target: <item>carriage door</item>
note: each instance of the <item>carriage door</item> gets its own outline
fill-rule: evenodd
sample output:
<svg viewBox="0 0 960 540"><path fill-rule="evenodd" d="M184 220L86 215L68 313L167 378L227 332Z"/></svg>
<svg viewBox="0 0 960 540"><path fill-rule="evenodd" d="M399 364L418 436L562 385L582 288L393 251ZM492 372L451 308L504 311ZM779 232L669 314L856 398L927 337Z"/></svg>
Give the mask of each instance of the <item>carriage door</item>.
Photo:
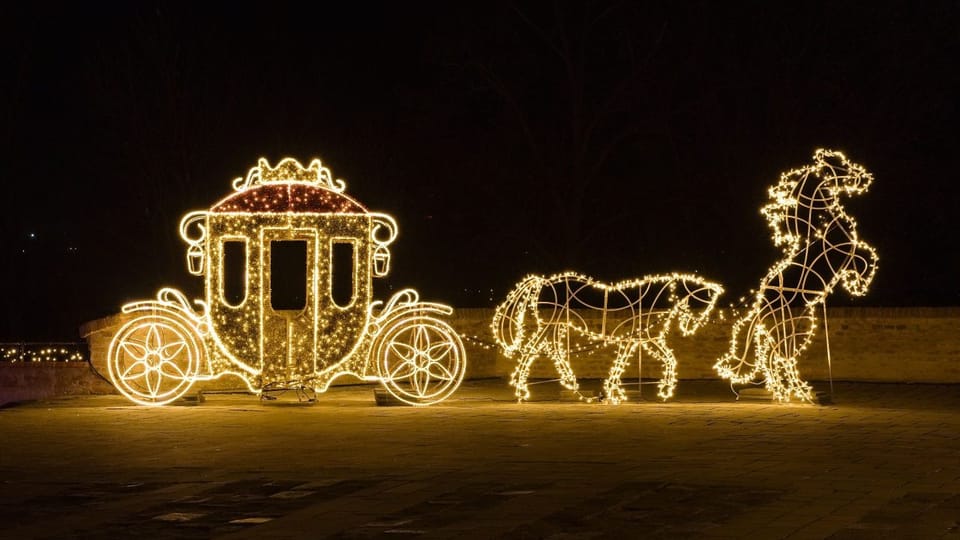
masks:
<svg viewBox="0 0 960 540"><path fill-rule="evenodd" d="M316 333L315 323L316 313L316 264L318 238L316 229L277 229L265 228L263 232L261 248L263 252L262 284L263 288L261 355L263 371L263 386L279 383L284 384L313 374L315 369Z"/></svg>

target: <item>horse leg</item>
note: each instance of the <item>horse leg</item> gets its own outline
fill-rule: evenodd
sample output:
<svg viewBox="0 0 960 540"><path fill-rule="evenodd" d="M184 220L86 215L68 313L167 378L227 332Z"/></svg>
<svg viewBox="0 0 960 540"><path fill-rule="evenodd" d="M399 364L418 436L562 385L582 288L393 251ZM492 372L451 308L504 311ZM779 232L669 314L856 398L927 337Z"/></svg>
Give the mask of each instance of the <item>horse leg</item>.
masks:
<svg viewBox="0 0 960 540"><path fill-rule="evenodd" d="M774 397L779 401L789 401L792 395L806 402L813 402L813 395L811 386L801 378L798 369L798 357L801 351L805 349L810 339L812 334L807 334L799 346L793 340L795 336L790 336L790 340L783 340L776 349L769 352L771 369L768 377L776 388L771 389L769 383L767 388L774 392Z"/></svg>
<svg viewBox="0 0 960 540"><path fill-rule="evenodd" d="M673 396L677 380L676 373L676 359L672 350L666 344L662 337L647 341L642 343L643 349L661 361L663 368L662 377L658 385L658 396L665 401Z"/></svg>
<svg viewBox="0 0 960 540"><path fill-rule="evenodd" d="M733 384L743 384L748 383L755 379L760 372L765 371L762 366L763 360L757 344L763 331L762 325L757 326L761 314L755 309L736 321L733 327L729 350L714 364L714 368L722 378L729 380ZM748 360L752 347L756 359L752 363Z"/></svg>
<svg viewBox="0 0 960 540"><path fill-rule="evenodd" d="M615 405L627 400L625 393L622 388L621 376L630 362L630 360L635 352L638 345L632 342L627 344L619 344L618 349L617 356L610 370L608 377L604 382L603 389L608 403Z"/></svg>
<svg viewBox="0 0 960 540"><path fill-rule="evenodd" d="M777 401L789 401L792 396L808 402L813 402L812 388L800 376L798 368L798 357L807 347L812 337L814 325L813 318L805 315L792 317L774 328L781 329L774 334L766 333L764 342L758 342L758 349L764 353L765 377L766 387Z"/></svg>
<svg viewBox="0 0 960 540"><path fill-rule="evenodd" d="M560 375L561 383L564 387L572 391L578 391L578 386L576 377L569 362L569 352L565 347L555 346L550 348L552 349L551 354L555 367Z"/></svg>
<svg viewBox="0 0 960 540"><path fill-rule="evenodd" d="M520 357L514 370L511 375L510 384L515 387L515 395L520 402L529 399L530 395L529 388L527 384L530 368L534 360L540 355L543 348L542 344L538 344L524 347L520 352Z"/></svg>
<svg viewBox="0 0 960 540"><path fill-rule="evenodd" d="M777 370L782 376L784 387L784 396L788 401L791 394L796 397L804 401L813 403L813 396L812 389L809 384L800 377L797 367L797 359L795 358L784 359L778 358L775 361L777 365Z"/></svg>

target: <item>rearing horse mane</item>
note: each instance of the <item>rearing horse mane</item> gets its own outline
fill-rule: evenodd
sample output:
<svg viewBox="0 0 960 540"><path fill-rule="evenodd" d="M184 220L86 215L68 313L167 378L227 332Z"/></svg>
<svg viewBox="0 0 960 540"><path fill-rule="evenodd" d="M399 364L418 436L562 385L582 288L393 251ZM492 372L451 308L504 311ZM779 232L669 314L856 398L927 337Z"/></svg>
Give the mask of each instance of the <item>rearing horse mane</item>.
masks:
<svg viewBox="0 0 960 540"><path fill-rule="evenodd" d="M770 203L761 209L772 231L774 243L782 249L783 257L774 264L762 280L749 311L735 322L729 351L714 364L719 374L734 383L743 384L761 378L777 400L786 401L793 397L812 402L812 388L798 376L797 359L812 340L817 324L817 310L838 283L853 296L865 295L876 271L878 258L874 249L858 237L855 221L841 205L841 197L866 193L874 177L860 165L850 162L841 152L819 149L814 154L812 164L783 173L778 184L769 188Z"/></svg>

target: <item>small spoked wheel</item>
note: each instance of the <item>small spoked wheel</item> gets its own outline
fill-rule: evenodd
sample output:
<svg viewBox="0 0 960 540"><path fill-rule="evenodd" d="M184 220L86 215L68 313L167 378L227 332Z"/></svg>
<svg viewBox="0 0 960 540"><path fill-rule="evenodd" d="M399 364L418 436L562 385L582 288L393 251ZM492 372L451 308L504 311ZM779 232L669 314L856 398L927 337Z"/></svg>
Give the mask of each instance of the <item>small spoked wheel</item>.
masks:
<svg viewBox="0 0 960 540"><path fill-rule="evenodd" d="M400 318L388 324L383 330L374 347L375 359L382 384L393 397L407 404L418 406L434 404L444 400L458 388L464 377L466 368L464 348L459 336L447 323L429 316L414 316Z"/></svg>
<svg viewBox="0 0 960 540"><path fill-rule="evenodd" d="M111 343L108 355L108 367L111 380L119 392L136 404L157 406L167 404L183 396L196 379L201 364L201 348L194 330L184 322L175 317L162 314L140 315L125 324L115 336Z"/></svg>

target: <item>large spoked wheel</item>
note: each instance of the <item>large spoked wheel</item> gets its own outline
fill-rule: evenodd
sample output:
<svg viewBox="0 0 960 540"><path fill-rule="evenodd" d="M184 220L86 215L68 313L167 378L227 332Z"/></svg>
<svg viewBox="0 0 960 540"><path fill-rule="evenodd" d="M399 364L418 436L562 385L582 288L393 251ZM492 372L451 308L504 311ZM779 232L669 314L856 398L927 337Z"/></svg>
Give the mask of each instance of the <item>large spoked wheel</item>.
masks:
<svg viewBox="0 0 960 540"><path fill-rule="evenodd" d="M444 400L458 388L464 377L466 368L464 347L458 335L446 322L427 316L402 317L387 325L379 337L374 348L375 359L382 384L393 397L407 404L418 406L434 404Z"/></svg>
<svg viewBox="0 0 960 540"><path fill-rule="evenodd" d="M183 396L196 379L201 364L201 348L194 330L184 322L173 316L158 314L138 316L123 326L111 342L108 358L109 375L116 388L127 398L138 404L154 406L165 405Z"/></svg>

